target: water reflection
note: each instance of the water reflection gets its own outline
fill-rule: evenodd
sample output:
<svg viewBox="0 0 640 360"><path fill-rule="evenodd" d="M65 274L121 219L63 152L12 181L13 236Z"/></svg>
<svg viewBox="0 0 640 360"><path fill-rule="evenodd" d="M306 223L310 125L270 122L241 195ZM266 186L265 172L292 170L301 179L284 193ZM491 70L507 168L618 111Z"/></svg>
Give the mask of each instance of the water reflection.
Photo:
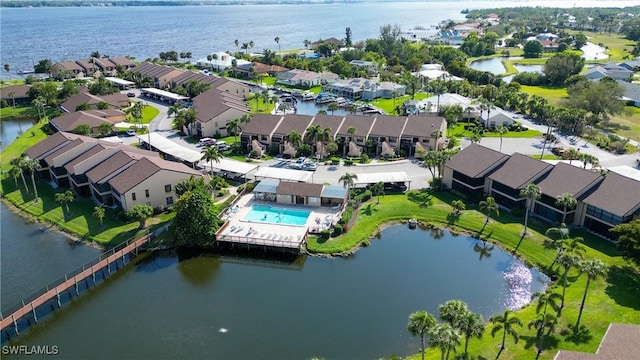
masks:
<svg viewBox="0 0 640 360"><path fill-rule="evenodd" d="M15 119L3 118L0 122L0 140L2 143L0 148L4 149L11 143L21 134L29 129L35 123L35 119Z"/></svg>
<svg viewBox="0 0 640 360"><path fill-rule="evenodd" d="M503 276L507 283L509 291L509 295L506 299L505 303L505 307L512 310L520 309L521 308L529 303L532 295L531 287L532 279L533 279L531 271L525 264L518 260L516 260L503 272Z"/></svg>

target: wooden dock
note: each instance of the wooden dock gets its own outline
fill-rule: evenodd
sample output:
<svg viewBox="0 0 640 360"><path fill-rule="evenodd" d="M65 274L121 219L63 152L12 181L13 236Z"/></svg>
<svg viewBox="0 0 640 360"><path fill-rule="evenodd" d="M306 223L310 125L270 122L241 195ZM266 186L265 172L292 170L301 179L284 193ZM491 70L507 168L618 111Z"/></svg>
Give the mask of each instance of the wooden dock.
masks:
<svg viewBox="0 0 640 360"><path fill-rule="evenodd" d="M11 337L10 329L19 336L19 323L27 322L26 326L22 324L23 329L38 321L38 310L49 303L51 310L62 307L61 296L67 292L69 298L80 295L79 287L84 281L84 289L90 288L88 284L89 278L95 286L97 274L99 278L105 279L104 270L110 275L114 264L117 271L119 264L124 267L126 258L131 257L131 253L136 253L140 247L149 241L150 235L146 235L136 240L126 242L111 250L57 281L49 285L27 298L32 300L23 301L19 304L9 309L6 316L0 316L0 329L3 341Z"/></svg>

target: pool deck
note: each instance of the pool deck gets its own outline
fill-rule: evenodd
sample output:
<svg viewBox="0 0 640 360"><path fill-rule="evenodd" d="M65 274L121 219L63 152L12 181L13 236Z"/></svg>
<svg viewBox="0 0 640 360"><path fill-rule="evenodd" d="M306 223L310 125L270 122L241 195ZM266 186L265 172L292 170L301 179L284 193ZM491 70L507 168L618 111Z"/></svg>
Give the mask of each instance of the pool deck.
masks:
<svg viewBox="0 0 640 360"><path fill-rule="evenodd" d="M337 223L341 214L339 209L328 207L317 207L261 201L256 201L253 194L247 194L238 199L231 209L221 216L226 222L216 233L216 240L229 243L289 249L299 249L306 241L309 232L319 232ZM266 205L282 209L311 211L306 223L302 226L270 223L259 221L248 221L244 220L254 204Z"/></svg>

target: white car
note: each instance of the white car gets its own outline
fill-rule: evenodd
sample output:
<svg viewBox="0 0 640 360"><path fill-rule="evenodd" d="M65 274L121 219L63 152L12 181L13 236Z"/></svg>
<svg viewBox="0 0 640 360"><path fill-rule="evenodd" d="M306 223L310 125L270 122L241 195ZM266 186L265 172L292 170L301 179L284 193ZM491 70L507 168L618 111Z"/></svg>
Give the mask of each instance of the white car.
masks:
<svg viewBox="0 0 640 360"><path fill-rule="evenodd" d="M127 130L126 133L127 136L135 136L136 134L135 130Z"/></svg>
<svg viewBox="0 0 640 360"><path fill-rule="evenodd" d="M205 146L212 145L216 143L216 141L215 139L204 137L206 138L202 138L199 140L199 144L202 146Z"/></svg>

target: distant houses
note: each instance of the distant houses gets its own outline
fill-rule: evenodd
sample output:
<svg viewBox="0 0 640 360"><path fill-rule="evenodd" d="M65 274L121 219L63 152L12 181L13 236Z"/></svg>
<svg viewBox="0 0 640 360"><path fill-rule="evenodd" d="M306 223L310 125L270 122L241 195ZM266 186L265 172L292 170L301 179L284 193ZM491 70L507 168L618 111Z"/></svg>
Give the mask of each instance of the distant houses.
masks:
<svg viewBox="0 0 640 360"><path fill-rule="evenodd" d="M234 66L241 66L246 65L252 63L248 61L243 59L238 59L231 55L225 52L216 52L205 58L197 59L196 64L200 67L206 69L211 69L215 71L223 71L231 68Z"/></svg>
<svg viewBox="0 0 640 360"><path fill-rule="evenodd" d="M540 188L542 196L534 202L533 213L551 222L560 223L564 217L567 223L583 227L607 237L612 237L608 230L614 226L640 217L640 181L611 171L603 175L598 171L587 170L564 163L554 165L520 154L507 155L476 144L472 144L455 155L444 167L443 184L448 188L477 199L489 195L493 197L500 206L509 209L525 209L525 200L520 194L520 190L530 184L535 184ZM575 209L565 209L556 203L556 197L566 193L574 197L578 203Z"/></svg>
<svg viewBox="0 0 640 360"><path fill-rule="evenodd" d="M251 112L242 97L220 90L216 88L212 88L197 96L193 100L193 108L196 112L195 135L199 137L228 136L227 126L228 122L234 119L239 119L244 115L250 115Z"/></svg>
<svg viewBox="0 0 640 360"><path fill-rule="evenodd" d="M13 106L15 102L15 106L24 106L30 104L31 100L29 92L31 85L10 85L5 87L0 88L0 100L5 101L8 106Z"/></svg>
<svg viewBox="0 0 640 360"><path fill-rule="evenodd" d="M339 79L339 75L329 72L318 73L313 71L297 69L293 69L286 72L278 73L276 82L282 84L307 88L320 85L327 84L337 81Z"/></svg>
<svg viewBox="0 0 640 360"><path fill-rule="evenodd" d="M89 127L89 134L99 134L103 133L102 126L108 125L109 129L113 130L116 123L123 122L126 118L125 113L119 110L111 109L106 109L104 110L96 110L78 111L61 115L57 117L50 119L50 123L56 130L64 132L75 132L78 127L82 125L85 125Z"/></svg>
<svg viewBox="0 0 640 360"><path fill-rule="evenodd" d="M394 97L394 93L396 97L404 96L405 94L406 87L403 85L391 82L380 82L363 78L354 78L350 79L339 80L323 86L323 91L328 92L347 99L354 100L371 100L379 98L389 99Z"/></svg>
<svg viewBox="0 0 640 360"><path fill-rule="evenodd" d="M59 80L77 78L107 76L112 76L117 74L119 69L126 71L136 66L129 58L122 56L123 57L106 58L108 57L83 59L72 61L61 61L52 65L51 72L51 76Z"/></svg>
<svg viewBox="0 0 640 360"><path fill-rule="evenodd" d="M125 211L138 204L146 204L156 208L163 209L172 205L177 197L175 193L175 187L177 183L192 176L201 176L198 172L180 163L163 160L156 153L128 146L64 132L58 132L26 150L26 155L40 162L41 168L38 172L39 179L53 181L58 188L69 188L79 195L91 197L98 203L121 208Z"/></svg>
<svg viewBox="0 0 640 360"><path fill-rule="evenodd" d="M452 93L446 93L439 96L434 96L421 100L422 106L429 113L436 113L439 111L438 107L459 105L468 117L472 117L476 119L487 128L492 128L500 125L510 127L515 121L509 113L498 107L494 106L487 110L483 110L480 103L474 100L458 94Z"/></svg>

